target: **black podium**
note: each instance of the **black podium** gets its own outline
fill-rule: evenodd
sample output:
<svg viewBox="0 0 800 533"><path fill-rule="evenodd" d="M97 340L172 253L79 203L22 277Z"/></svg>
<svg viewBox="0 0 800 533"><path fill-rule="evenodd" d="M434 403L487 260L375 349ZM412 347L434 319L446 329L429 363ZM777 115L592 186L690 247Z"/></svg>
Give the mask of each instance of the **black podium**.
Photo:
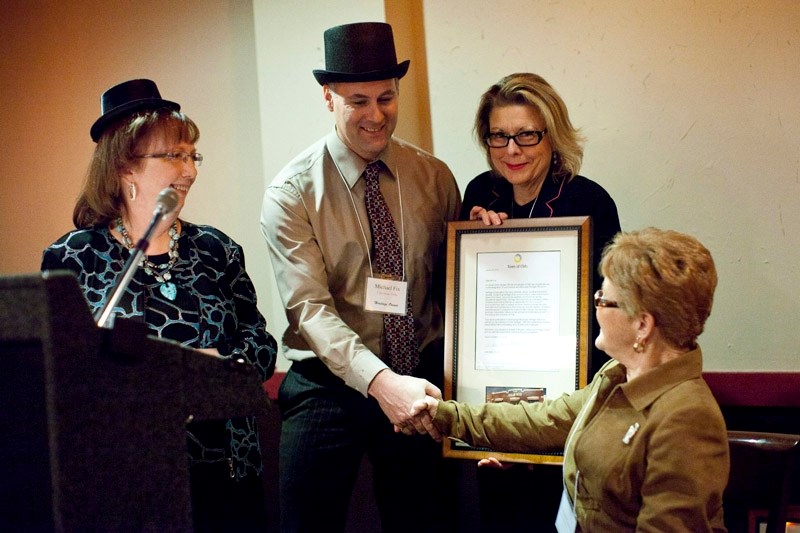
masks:
<svg viewBox="0 0 800 533"><path fill-rule="evenodd" d="M248 366L229 362L149 336L145 324L118 319L113 330L96 327L73 275L59 272L0 278L0 485L0 531L191 531L186 421L264 415L270 405L256 372Z"/></svg>

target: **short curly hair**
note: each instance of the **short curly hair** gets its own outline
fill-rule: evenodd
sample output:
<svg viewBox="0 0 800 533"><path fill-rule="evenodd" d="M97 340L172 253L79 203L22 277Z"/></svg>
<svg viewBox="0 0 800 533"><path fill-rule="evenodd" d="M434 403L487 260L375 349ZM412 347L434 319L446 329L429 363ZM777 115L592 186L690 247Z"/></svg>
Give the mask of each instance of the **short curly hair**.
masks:
<svg viewBox="0 0 800 533"><path fill-rule="evenodd" d="M678 232L650 227L637 231L618 233L610 244L604 249L599 268L602 276L612 282L617 290L619 305L630 317L646 311L654 317L656 326L667 342L680 349L690 349L696 347L696 339L703 331L705 323L710 314L718 278L714 262L710 253L695 237Z"/></svg>

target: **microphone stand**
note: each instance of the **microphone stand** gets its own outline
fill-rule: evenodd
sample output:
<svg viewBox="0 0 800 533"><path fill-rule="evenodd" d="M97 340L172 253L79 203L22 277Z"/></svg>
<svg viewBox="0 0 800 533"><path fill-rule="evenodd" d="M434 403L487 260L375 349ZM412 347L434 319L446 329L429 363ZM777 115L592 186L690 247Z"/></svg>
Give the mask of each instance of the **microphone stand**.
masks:
<svg viewBox="0 0 800 533"><path fill-rule="evenodd" d="M109 328L113 327L113 320L109 324L109 319L114 307L119 301L121 297L131 280L136 271L138 264L144 253L149 245L149 240L156 226L163 216L169 212L159 203L145 233L137 243L132 254L126 263L122 274L117 285L108 301L102 310L97 316L96 321L98 327L104 327Z"/></svg>

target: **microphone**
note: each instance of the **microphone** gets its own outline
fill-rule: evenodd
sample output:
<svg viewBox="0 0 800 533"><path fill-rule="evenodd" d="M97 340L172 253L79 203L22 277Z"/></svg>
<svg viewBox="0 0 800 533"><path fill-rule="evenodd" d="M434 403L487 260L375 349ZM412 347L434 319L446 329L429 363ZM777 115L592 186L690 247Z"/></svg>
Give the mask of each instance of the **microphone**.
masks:
<svg viewBox="0 0 800 533"><path fill-rule="evenodd" d="M172 212L176 208L178 201L178 195L172 188L165 188L159 194L156 199L156 205L150 222L148 227L143 235L137 243L134 250L144 252L149 245L149 240L155 228L162 218Z"/></svg>
<svg viewBox="0 0 800 533"><path fill-rule="evenodd" d="M102 310L96 317L96 322L99 327L111 327L108 321L114 307L120 299L135 273L141 258L149 245L149 241L158 223L167 215L173 212L177 206L179 198L176 192L170 188L164 188L156 198L156 205L150 222L143 236L139 239L118 279L117 284L110 298Z"/></svg>

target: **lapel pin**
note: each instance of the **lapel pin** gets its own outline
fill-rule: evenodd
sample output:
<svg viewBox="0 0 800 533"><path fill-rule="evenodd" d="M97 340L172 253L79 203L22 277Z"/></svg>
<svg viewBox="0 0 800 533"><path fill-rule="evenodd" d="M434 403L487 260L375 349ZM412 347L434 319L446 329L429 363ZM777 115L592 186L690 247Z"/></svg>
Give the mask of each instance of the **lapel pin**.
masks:
<svg viewBox="0 0 800 533"><path fill-rule="evenodd" d="M637 432L640 426L641 425L637 422L629 427L625 435L622 440L624 444L628 445L633 437Z"/></svg>

